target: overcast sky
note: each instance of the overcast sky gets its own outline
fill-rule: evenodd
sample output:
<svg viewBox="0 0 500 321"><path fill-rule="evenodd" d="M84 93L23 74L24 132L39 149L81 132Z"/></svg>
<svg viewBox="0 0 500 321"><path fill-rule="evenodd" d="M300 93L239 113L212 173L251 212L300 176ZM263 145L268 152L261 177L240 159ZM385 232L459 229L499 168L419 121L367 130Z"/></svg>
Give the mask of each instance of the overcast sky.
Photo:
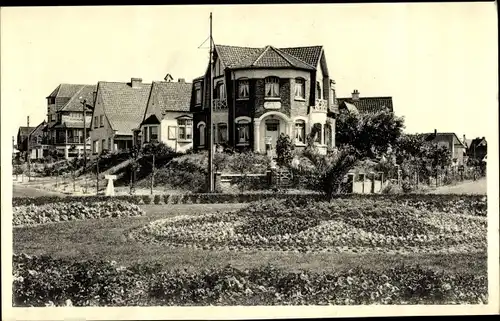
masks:
<svg viewBox="0 0 500 321"><path fill-rule="evenodd" d="M208 45L197 48L209 35L209 12L213 12L213 33L215 43L254 47L269 45L280 47L308 45L324 45L330 75L337 81L337 92L340 97L347 97L356 88L362 96L393 96L395 114L406 117L406 132L450 131L467 137L496 135L498 98L497 27L495 3L354 4L221 6L67 7L33 8L1 8L1 91L2 137L16 135L18 127L26 124L26 116L30 115L30 125L35 125L46 118L46 97L61 83L95 84L99 81L129 81L131 77L142 77L144 82L163 79L167 73L189 81L205 72L208 56Z"/></svg>

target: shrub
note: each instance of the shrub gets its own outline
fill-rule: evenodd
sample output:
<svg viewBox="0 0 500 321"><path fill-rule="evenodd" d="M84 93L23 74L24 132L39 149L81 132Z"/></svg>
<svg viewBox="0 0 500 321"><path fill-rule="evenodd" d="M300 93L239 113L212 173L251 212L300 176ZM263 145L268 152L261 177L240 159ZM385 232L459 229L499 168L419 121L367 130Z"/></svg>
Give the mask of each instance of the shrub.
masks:
<svg viewBox="0 0 500 321"><path fill-rule="evenodd" d="M285 134L281 133L276 143L277 164L280 166L290 166L293 158L294 145L293 145L291 140L289 136Z"/></svg>
<svg viewBox="0 0 500 321"><path fill-rule="evenodd" d="M155 195L154 198L154 204L158 204L157 205L161 203L161 195Z"/></svg>
<svg viewBox="0 0 500 321"><path fill-rule="evenodd" d="M150 196L148 195L144 195L143 194L142 199L145 205L151 204L152 200Z"/></svg>

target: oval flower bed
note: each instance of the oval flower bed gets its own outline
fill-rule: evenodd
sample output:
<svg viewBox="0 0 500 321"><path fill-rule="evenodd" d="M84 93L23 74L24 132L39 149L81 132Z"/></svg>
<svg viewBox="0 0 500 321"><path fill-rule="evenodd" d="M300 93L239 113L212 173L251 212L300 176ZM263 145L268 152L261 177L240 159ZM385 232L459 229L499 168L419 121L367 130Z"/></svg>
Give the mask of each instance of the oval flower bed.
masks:
<svg viewBox="0 0 500 321"><path fill-rule="evenodd" d="M405 205L396 206L392 203L377 201L344 200L331 202L308 202L301 204L285 201L270 200L262 203L255 203L236 212L221 212L193 217L189 216L181 216L155 221L130 233L132 237L144 242L159 242L174 247L183 246L207 249L298 251L361 252L389 252L410 253L421 252L431 253L454 252L482 252L486 250L486 217L464 214L455 214L440 212L430 212Z"/></svg>
<svg viewBox="0 0 500 321"><path fill-rule="evenodd" d="M75 220L92 219L111 217L128 217L144 215L144 211L137 205L122 201L111 200L106 201L90 202L84 202L80 201L53 203L41 205L29 205L17 206L13 208L13 226L28 225L34 225L54 222Z"/></svg>

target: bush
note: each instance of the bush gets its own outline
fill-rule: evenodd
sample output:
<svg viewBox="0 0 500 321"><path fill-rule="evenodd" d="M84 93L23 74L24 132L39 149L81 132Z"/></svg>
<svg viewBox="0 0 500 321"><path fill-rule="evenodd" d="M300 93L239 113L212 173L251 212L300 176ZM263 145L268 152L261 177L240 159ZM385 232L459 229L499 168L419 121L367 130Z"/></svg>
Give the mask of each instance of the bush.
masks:
<svg viewBox="0 0 500 321"><path fill-rule="evenodd" d="M154 204L158 205L159 204L161 203L161 195L155 195L154 198Z"/></svg>
<svg viewBox="0 0 500 321"><path fill-rule="evenodd" d="M291 140L289 136L285 134L281 133L276 143L277 164L284 167L286 166L290 166L293 158L294 145L293 145Z"/></svg>
<svg viewBox="0 0 500 321"><path fill-rule="evenodd" d="M147 205L151 204L152 200L150 196L148 195L143 195L142 197L143 203Z"/></svg>
<svg viewBox="0 0 500 321"><path fill-rule="evenodd" d="M40 205L27 205L15 206L13 209L13 226L24 225L32 225L71 220L93 219L111 217L123 217L140 216L145 213L136 205L127 202L112 200L91 202L82 201L51 203Z"/></svg>
<svg viewBox="0 0 500 321"><path fill-rule="evenodd" d="M89 261L72 263L66 260L56 259L47 256L35 257L22 255L13 255L13 307L43 307L49 304L63 307L69 299L74 306L150 306L265 305L330 305L397 304L486 304L488 300L487 275L451 274L400 264L382 271L377 271L366 268L356 268L348 271L314 272L304 270L289 272L269 265L242 271L233 267L213 268L197 272L177 271L161 271L161 267L156 264L135 265L129 268L117 266L115 262Z"/></svg>

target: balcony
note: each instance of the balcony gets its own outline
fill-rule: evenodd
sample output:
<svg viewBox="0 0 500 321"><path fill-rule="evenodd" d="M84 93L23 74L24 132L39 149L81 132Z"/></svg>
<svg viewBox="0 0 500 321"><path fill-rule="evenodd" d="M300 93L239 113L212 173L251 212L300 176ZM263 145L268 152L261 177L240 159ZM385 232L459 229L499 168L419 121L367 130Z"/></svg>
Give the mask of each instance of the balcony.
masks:
<svg viewBox="0 0 500 321"><path fill-rule="evenodd" d="M66 137L68 138L62 137L57 137L56 139L52 138L47 140L47 143L51 145L57 145L76 144L83 144L83 137Z"/></svg>
<svg viewBox="0 0 500 321"><path fill-rule="evenodd" d="M223 98L224 99L217 98L219 99L213 99L213 110L216 111L224 110L228 108L227 99Z"/></svg>
<svg viewBox="0 0 500 321"><path fill-rule="evenodd" d="M315 105L311 107L313 107L313 111L320 112L325 112L325 114L328 110L328 104L327 100L321 99L316 99Z"/></svg>

